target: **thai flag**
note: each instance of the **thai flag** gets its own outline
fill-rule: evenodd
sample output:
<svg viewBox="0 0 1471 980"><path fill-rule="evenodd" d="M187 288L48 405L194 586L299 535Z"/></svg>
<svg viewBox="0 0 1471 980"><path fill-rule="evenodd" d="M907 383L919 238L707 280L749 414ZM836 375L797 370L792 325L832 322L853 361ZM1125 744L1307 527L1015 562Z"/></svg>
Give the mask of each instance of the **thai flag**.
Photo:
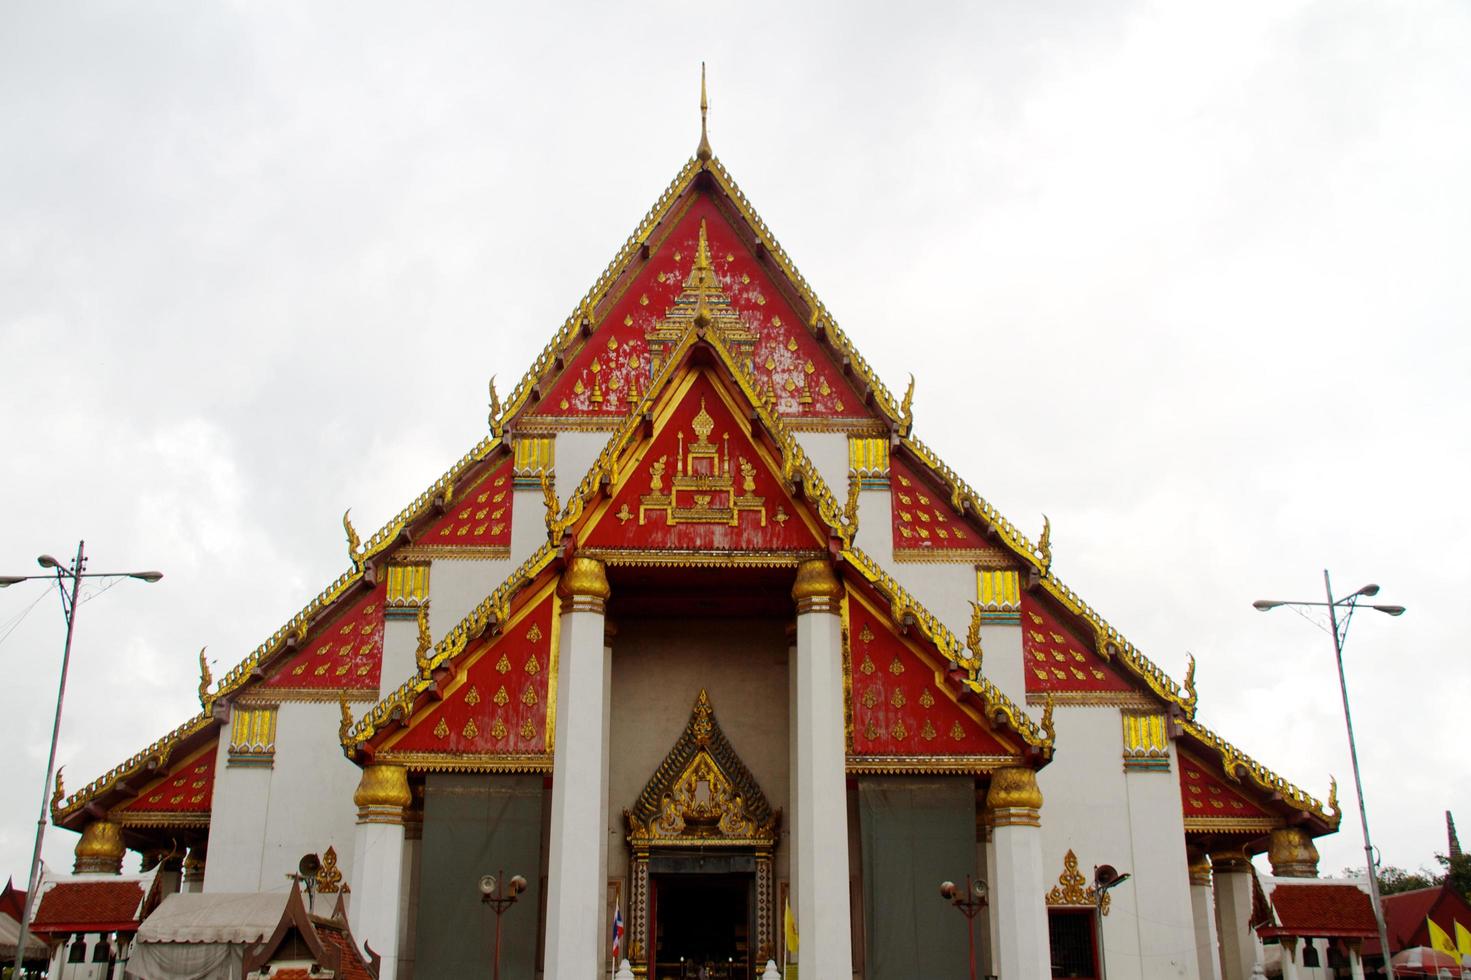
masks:
<svg viewBox="0 0 1471 980"><path fill-rule="evenodd" d="M624 927L621 912L621 903L615 907L615 914L612 926L612 957L615 971L622 958L622 944L624 932Z"/></svg>

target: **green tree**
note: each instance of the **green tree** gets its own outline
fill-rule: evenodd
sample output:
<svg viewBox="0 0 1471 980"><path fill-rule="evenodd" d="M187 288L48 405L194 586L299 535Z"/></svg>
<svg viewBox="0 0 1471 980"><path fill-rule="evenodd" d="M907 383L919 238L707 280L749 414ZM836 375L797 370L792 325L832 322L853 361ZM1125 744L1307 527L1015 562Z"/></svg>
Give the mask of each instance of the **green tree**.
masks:
<svg viewBox="0 0 1471 980"><path fill-rule="evenodd" d="M1435 855L1444 870L1444 874L1439 878L1441 882L1450 885L1453 890L1471 902L1471 854L1463 853L1454 857L1441 854Z"/></svg>
<svg viewBox="0 0 1471 980"><path fill-rule="evenodd" d="M1435 886L1441 883L1442 877L1427 869L1423 868L1412 872L1396 866L1381 866L1378 871L1379 892L1385 896ZM1349 867L1340 872L1342 877L1364 877L1365 869Z"/></svg>

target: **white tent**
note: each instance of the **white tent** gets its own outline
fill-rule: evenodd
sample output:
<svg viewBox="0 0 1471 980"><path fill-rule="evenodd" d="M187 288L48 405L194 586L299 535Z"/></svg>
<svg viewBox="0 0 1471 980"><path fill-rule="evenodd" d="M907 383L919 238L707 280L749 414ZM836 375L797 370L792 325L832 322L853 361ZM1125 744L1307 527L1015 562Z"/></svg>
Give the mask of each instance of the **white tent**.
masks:
<svg viewBox="0 0 1471 980"><path fill-rule="evenodd" d="M127 975L142 980L241 980L246 951L270 936L282 919L289 893L181 893L168 896L140 925L127 966Z"/></svg>

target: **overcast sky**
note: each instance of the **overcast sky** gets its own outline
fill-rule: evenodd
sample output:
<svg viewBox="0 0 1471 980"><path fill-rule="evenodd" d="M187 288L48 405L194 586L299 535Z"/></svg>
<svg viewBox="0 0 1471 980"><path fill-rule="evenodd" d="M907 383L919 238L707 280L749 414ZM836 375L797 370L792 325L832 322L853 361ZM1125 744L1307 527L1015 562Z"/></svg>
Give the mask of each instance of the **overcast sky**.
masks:
<svg viewBox="0 0 1471 980"><path fill-rule="evenodd" d="M217 677L278 628L347 565L339 516L349 505L365 538L484 435L486 378L512 386L696 146L699 60L709 61L712 145L826 304L892 389L917 375L916 433L1033 537L1050 514L1057 574L1176 678L1197 654L1201 721L1320 797L1333 772L1352 811L1350 766L1328 634L1289 611L1254 612L1256 597L1319 599L1325 566L1345 592L1374 580L1407 614L1356 618L1345 653L1372 826L1385 862L1415 868L1445 849L1444 810L1455 810L1471 836L1470 668L1461 637L1471 585L1466 517L1471 215L1471 13L1462 2L1262 3L692 4L567 4L538 15L475 3L8 3L0 17L0 514L0 574L29 574L42 551L66 559L85 536L93 571L161 568L159 585L128 581L81 607L59 759L74 790L196 711L197 651L207 644ZM0 662L7 698L0 806L0 874L26 875L64 630L57 598L32 582L0 592ZM1325 872L1364 862L1357 815L1346 813L1340 834L1319 841ZM70 871L75 835L49 831L46 860Z"/></svg>

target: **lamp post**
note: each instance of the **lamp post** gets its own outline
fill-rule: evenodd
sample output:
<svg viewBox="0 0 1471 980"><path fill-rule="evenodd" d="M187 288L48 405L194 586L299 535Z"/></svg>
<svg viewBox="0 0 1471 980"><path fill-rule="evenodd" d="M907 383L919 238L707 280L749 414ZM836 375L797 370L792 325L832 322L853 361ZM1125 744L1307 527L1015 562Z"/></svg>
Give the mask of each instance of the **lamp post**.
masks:
<svg viewBox="0 0 1471 980"><path fill-rule="evenodd" d="M1128 872L1120 873L1113 866L1105 864L1094 868L1095 902L1095 919L1099 949L1100 980L1107 980L1106 951L1102 920L1105 900L1108 891L1132 877Z"/></svg>
<svg viewBox="0 0 1471 980"><path fill-rule="evenodd" d="M966 917L969 949L969 960L970 980L976 980L976 968L973 919L988 903L986 882L980 879L972 880L969 874L966 879L966 887L963 892L953 881L946 881L941 884L940 891L942 898L950 902Z"/></svg>
<svg viewBox="0 0 1471 980"><path fill-rule="evenodd" d="M163 577L159 571L143 571L112 573L89 573L84 571L86 563L85 544L81 541L69 572L52 556L44 554L37 558L39 566L48 570L45 574L28 576L0 576L0 589L28 580L44 579L55 581L61 597L63 613L67 626L47 765L31 865L21 921L13 976L18 978L23 968L24 949L29 933L29 920L39 884L38 878L41 852L46 822L72 644L80 583L83 578L111 578L128 577L154 584ZM66 589L66 581L69 577L71 588L70 595Z"/></svg>
<svg viewBox="0 0 1471 980"><path fill-rule="evenodd" d="M479 884L482 902L491 906L496 916L495 944L493 960L493 980L499 980L499 957L501 941L501 917L506 910L517 901L518 895L526 889L527 881L523 876L515 875L506 882L502 870L496 875L486 875L481 877ZM505 893L501 894L500 887L503 881L505 886Z"/></svg>
<svg viewBox="0 0 1471 980"><path fill-rule="evenodd" d="M1395 980L1395 976L1377 879L1354 735L1343 664L1342 648L1353 613L1359 606L1359 599L1376 597L1381 588L1376 584L1365 585L1348 596L1334 599L1329 572L1324 569L1326 602L1267 600L1258 600L1252 604L1256 609L1264 612L1281 606L1298 607L1326 607L1329 615L1358 806L1360 813L1371 899L1384 960L1384 967L1388 980ZM1391 616L1401 616L1405 611L1405 606L1367 603L1367 607Z"/></svg>

